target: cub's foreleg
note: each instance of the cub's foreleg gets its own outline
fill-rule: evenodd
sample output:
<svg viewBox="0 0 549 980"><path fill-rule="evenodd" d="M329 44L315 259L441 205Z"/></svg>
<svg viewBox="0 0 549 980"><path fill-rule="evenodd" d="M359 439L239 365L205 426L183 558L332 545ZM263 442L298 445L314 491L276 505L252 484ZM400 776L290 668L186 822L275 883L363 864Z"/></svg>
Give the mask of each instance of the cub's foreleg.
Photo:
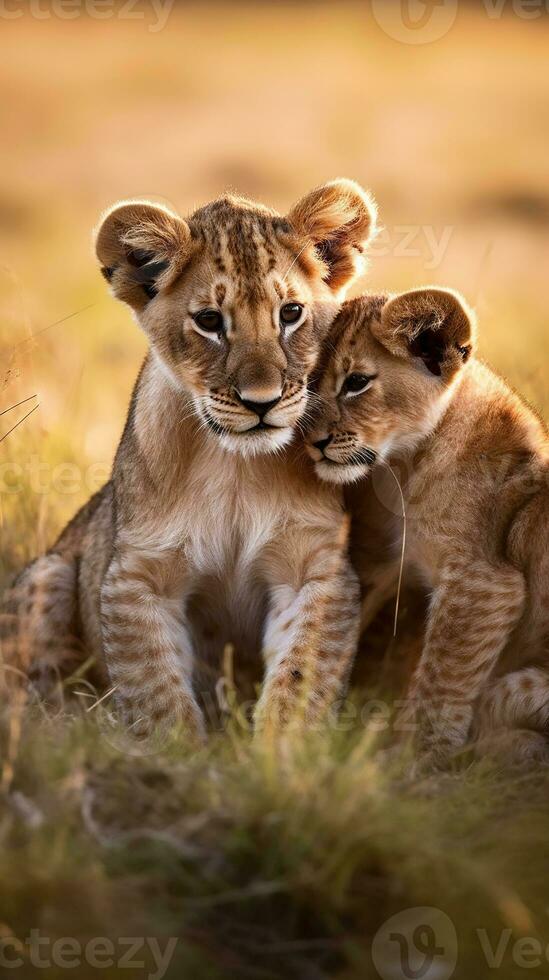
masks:
<svg viewBox="0 0 549 980"><path fill-rule="evenodd" d="M522 575L510 566L496 566L476 559L447 571L432 598L423 653L409 690L409 700L415 707L418 749L432 756L434 762L445 760L452 749L465 745L472 721L474 705L523 610L525 599L525 583Z"/></svg>
<svg viewBox="0 0 549 980"><path fill-rule="evenodd" d="M304 575L297 588L295 578L297 567L285 583L273 585L271 606L264 637L265 678L255 717L257 729L281 730L291 726L312 727L320 721L341 695L357 648L360 624L360 603L358 581L348 561L340 536L336 540L310 550L308 554L295 556L296 540L288 545L288 554L293 554Z"/></svg>
<svg viewBox="0 0 549 980"><path fill-rule="evenodd" d="M116 548L101 589L101 625L105 658L117 703L131 732L145 737L180 724L191 736L202 738L204 731L204 721L192 690L193 652L184 612L185 568L180 551L142 551L134 547Z"/></svg>

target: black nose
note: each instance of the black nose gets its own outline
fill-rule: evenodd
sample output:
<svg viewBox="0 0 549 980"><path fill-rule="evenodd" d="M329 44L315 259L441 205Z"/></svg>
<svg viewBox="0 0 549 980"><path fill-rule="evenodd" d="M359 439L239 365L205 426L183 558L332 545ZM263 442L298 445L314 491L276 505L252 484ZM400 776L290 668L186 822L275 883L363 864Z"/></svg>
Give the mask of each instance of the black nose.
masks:
<svg viewBox="0 0 549 980"><path fill-rule="evenodd" d="M318 448L322 453L332 440L332 435L331 435L318 441L313 444L316 448Z"/></svg>
<svg viewBox="0 0 549 980"><path fill-rule="evenodd" d="M270 401L265 401L259 402L243 399L239 396L241 403L250 411L258 415L261 420L280 400L280 397Z"/></svg>

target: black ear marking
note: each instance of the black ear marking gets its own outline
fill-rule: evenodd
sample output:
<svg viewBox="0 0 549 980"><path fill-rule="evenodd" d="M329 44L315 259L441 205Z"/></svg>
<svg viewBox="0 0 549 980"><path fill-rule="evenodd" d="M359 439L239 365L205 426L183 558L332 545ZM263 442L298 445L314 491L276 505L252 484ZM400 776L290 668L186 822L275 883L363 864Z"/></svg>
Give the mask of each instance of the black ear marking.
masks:
<svg viewBox="0 0 549 980"><path fill-rule="evenodd" d="M444 359L446 347L442 330L428 327L420 332L409 344L409 349L412 356L421 358L428 369L435 376L440 377L442 373L441 365Z"/></svg>
<svg viewBox="0 0 549 980"><path fill-rule="evenodd" d="M329 267L333 265L335 258L335 250L332 243L328 240L324 240L316 243L314 247L317 254L322 261Z"/></svg>
<svg viewBox="0 0 549 980"><path fill-rule="evenodd" d="M140 268L150 262L154 259L154 253L141 249L130 249L126 254L128 263L134 267Z"/></svg>
<svg viewBox="0 0 549 980"><path fill-rule="evenodd" d="M152 261L141 267L132 274L135 281L143 285L155 282L159 275L168 268L168 261Z"/></svg>
<svg viewBox="0 0 549 980"><path fill-rule="evenodd" d="M132 276L135 282L142 286L144 293L149 299L153 299L158 293L158 289L156 285L157 278L167 269L169 264L167 260L155 261L155 255L151 252L139 249L128 251L127 258L129 263L134 270Z"/></svg>

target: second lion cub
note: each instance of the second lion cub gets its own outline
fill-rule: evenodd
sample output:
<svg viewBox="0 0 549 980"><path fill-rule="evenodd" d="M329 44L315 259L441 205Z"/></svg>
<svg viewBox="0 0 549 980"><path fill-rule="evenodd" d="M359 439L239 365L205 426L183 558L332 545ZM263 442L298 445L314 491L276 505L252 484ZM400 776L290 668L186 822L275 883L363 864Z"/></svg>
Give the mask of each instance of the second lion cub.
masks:
<svg viewBox="0 0 549 980"><path fill-rule="evenodd" d="M428 287L393 297L367 295L345 304L334 326L319 383L319 416L308 440L319 478L341 484L356 482L346 491L354 522L354 558L365 592L363 626L397 589L402 535L402 502L407 511L406 576L413 575L426 585L431 595L422 655L408 693L418 712L420 749L440 761L467 740L479 698L485 724L543 730L547 719L539 713L539 691L549 700L547 676L526 664L549 664L549 474L547 433L538 418L503 382L473 356L476 331L473 313L456 293ZM381 514L384 536L378 535ZM400 479L403 501L394 475Z"/></svg>

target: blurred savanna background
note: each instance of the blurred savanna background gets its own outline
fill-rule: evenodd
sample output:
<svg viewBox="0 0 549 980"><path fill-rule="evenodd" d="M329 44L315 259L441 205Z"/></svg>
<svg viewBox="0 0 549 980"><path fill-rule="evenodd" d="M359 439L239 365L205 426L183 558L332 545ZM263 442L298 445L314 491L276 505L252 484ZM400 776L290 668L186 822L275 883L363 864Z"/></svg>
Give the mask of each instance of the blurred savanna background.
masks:
<svg viewBox="0 0 549 980"><path fill-rule="evenodd" d="M0 173L0 412L34 395L35 399L0 417L0 585L28 559L43 551L80 504L106 480L145 343L128 311L109 298L91 249L92 230L104 208L121 198L142 197L170 205L183 214L228 189L261 200L283 212L310 187L336 176L350 176L374 191L383 228L372 249L370 271L355 289L401 289L434 282L460 289L479 312L482 355L549 418L547 381L549 237L548 127L549 115L549 20L545 4L454 4L456 17L442 36L427 41L398 21L406 4L301 2L189 3L10 2L0 9L2 167ZM7 717L3 734L0 882L0 936L22 943L19 976L41 976L23 942L32 927L52 938L137 935L178 938L168 977L401 977L397 966L371 965L370 941L384 920L411 907L434 905L452 917L460 941L456 976L483 976L488 967L476 931L487 929L494 947L504 928L512 931L499 976L523 976L512 946L518 937L549 938L542 867L549 859L549 825L543 817L548 780L542 775L510 779L482 766L414 794L378 769L371 756L371 731L337 732L329 744L305 746L291 758L279 759L253 746L237 717L226 735L198 756L175 750L151 758L126 756L82 713L69 717L59 705L53 717L30 705ZM95 976L94 967L83 959L77 976ZM102 976L119 976L116 955ZM53 961L48 976L65 975Z"/></svg>

